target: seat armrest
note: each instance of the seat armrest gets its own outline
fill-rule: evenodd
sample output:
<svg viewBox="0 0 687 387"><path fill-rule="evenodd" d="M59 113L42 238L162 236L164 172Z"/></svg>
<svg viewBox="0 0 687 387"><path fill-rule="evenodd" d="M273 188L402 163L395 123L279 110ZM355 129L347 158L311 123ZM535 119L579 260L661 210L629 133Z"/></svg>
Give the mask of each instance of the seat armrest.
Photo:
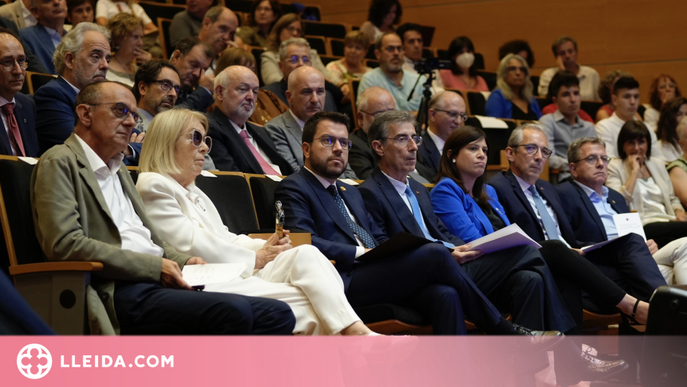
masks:
<svg viewBox="0 0 687 387"><path fill-rule="evenodd" d="M60 262L47 262L27 264L17 265L9 267L9 271L12 276L26 274L50 272L63 271L99 271L103 269L103 264L99 262L75 261L62 261Z"/></svg>

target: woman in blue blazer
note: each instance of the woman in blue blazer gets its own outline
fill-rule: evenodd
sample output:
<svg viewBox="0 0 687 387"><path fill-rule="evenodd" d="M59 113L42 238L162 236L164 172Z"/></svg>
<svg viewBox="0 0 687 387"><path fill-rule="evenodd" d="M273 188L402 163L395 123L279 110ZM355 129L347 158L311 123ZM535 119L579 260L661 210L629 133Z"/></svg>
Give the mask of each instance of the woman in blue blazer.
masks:
<svg viewBox="0 0 687 387"><path fill-rule="evenodd" d="M465 241L469 242L489 234L510 224L493 188L486 184L487 145L484 133L479 129L467 126L459 129L450 134L445 144L437 175L438 183L430 192L433 207L438 216L452 233ZM539 242L542 246L540 251L555 278L562 296L570 312L577 321L581 322L581 289L589 294L600 307L607 308L616 307L640 323L646 323L649 305L628 294L606 276L595 266L576 252L559 241L548 240Z"/></svg>

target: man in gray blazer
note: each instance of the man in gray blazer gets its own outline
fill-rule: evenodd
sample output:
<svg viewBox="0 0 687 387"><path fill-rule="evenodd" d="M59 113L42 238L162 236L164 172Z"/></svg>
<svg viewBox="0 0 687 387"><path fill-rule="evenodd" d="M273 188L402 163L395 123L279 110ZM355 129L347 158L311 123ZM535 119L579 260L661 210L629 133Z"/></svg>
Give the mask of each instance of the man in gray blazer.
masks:
<svg viewBox="0 0 687 387"><path fill-rule="evenodd" d="M302 135L305 122L316 113L323 111L325 105L326 95L324 75L312 66L301 66L292 71L289 75L286 94L290 109L266 123L265 128L272 139L279 154L292 166L294 173L298 172L303 165ZM358 179L355 174L348 165L342 178Z"/></svg>
<svg viewBox="0 0 687 387"><path fill-rule="evenodd" d="M20 29L33 26L37 23L35 16L30 12L31 6L31 0L15 0L15 1L7 4L0 7L0 16L8 19L14 22L17 26Z"/></svg>
<svg viewBox="0 0 687 387"><path fill-rule="evenodd" d="M87 290L88 319L91 334L115 334L139 327L166 324L185 334L291 334L296 319L287 305L279 301L220 293L194 291L183 279L181 269L184 265L203 264L203 259L178 252L161 240L150 226L140 197L126 168L122 165L123 153L133 129L139 119L134 96L128 87L114 82L100 82L86 86L76 98L76 113L78 120L73 132L64 144L54 146L42 156L33 173L30 192L37 238L49 260L93 261L104 263L103 271L94 272Z"/></svg>

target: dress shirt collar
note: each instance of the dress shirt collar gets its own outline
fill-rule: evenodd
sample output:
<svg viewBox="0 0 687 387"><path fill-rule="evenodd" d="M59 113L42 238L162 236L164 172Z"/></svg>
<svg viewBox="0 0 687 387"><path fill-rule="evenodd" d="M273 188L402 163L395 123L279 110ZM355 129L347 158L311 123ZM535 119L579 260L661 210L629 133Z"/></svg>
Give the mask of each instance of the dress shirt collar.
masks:
<svg viewBox="0 0 687 387"><path fill-rule="evenodd" d="M11 101L6 100L4 97L0 96L0 107L6 105L4 104L12 103L16 103L14 96Z"/></svg>
<svg viewBox="0 0 687 387"><path fill-rule="evenodd" d="M34 25L38 22L37 21L35 17L31 12L24 4L22 0L15 0L20 2L21 3L22 13L22 17L24 18L25 22L25 27L29 27Z"/></svg>
<svg viewBox="0 0 687 387"><path fill-rule="evenodd" d="M390 182L395 189L401 196L405 196L406 187L410 186L409 185L407 177L405 182L402 182L390 176L383 171L382 172L386 178L388 178Z"/></svg>
<svg viewBox="0 0 687 387"><path fill-rule="evenodd" d="M105 177L108 175L115 175L121 167L121 164L124 157L123 152L116 155L105 164L105 163L85 141L75 134L81 145L91 168L97 176Z"/></svg>
<svg viewBox="0 0 687 387"><path fill-rule="evenodd" d="M336 187L336 180L333 184L331 183L323 177L314 172L310 169L308 167L304 166L305 169L312 174L322 185L326 190L330 185L335 185Z"/></svg>
<svg viewBox="0 0 687 387"><path fill-rule="evenodd" d="M228 120L237 132L238 133L240 134L241 131L245 129L249 139L252 138L252 137L248 131L247 130L245 123L244 123L243 127L240 127L230 119L227 118Z"/></svg>
<svg viewBox="0 0 687 387"><path fill-rule="evenodd" d="M532 186L532 185L526 182L521 178L515 174L513 174L515 177L523 192L524 192L527 194L531 195L531 192L529 191L529 187Z"/></svg>
<svg viewBox="0 0 687 387"><path fill-rule="evenodd" d="M138 110L139 115L140 115L146 119L150 122L153 120L154 116L153 114L144 109L139 107Z"/></svg>
<svg viewBox="0 0 687 387"><path fill-rule="evenodd" d="M43 26L53 42L57 46L61 40L62 36L55 30L44 25Z"/></svg>
<svg viewBox="0 0 687 387"><path fill-rule="evenodd" d="M553 113L553 117L556 122L560 122L562 121L566 124L573 127L582 126L581 123L581 119L578 114L575 118L576 121L574 125L570 125L565 116L558 109Z"/></svg>
<svg viewBox="0 0 687 387"><path fill-rule="evenodd" d="M603 201L603 202L607 202L608 198L609 191L607 187L606 186L602 186L602 194L600 198L598 194L596 191L589 187L575 180L574 181L575 183L582 188L582 189L592 202L598 201L599 199Z"/></svg>
<svg viewBox="0 0 687 387"><path fill-rule="evenodd" d="M289 112L291 115L295 120L298 124L301 130L303 130L305 123L305 122L301 120L295 115L291 109L289 109Z"/></svg>
<svg viewBox="0 0 687 387"><path fill-rule="evenodd" d="M437 148L439 152L443 155L443 150L445 143L446 142L437 135L430 129L427 132Z"/></svg>
<svg viewBox="0 0 687 387"><path fill-rule="evenodd" d="M411 69L414 70L415 64L415 62L408 58L408 57L404 55L403 58L404 63Z"/></svg>
<svg viewBox="0 0 687 387"><path fill-rule="evenodd" d="M72 87L74 91L78 94L81 91L77 87L73 85L65 78L61 76L60 76L68 85Z"/></svg>

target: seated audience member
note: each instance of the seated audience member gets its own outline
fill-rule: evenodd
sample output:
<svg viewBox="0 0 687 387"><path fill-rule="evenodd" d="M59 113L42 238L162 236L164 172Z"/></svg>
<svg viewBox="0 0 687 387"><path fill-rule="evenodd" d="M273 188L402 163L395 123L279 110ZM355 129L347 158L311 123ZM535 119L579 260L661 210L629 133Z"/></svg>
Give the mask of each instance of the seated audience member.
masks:
<svg viewBox="0 0 687 387"><path fill-rule="evenodd" d="M412 111L416 111L419 109L422 97L423 84L426 80L425 76L410 73L403 70L403 59L404 49L400 38L397 34L393 33L386 33L377 41L376 45L375 54L380 64L380 66L362 76L358 91L358 98L365 89L372 86L379 86L389 91L395 99L396 105L399 110ZM421 77L420 81L416 83L419 77Z"/></svg>
<svg viewBox="0 0 687 387"><path fill-rule="evenodd" d="M51 2L36 1L32 1L31 11L37 20L37 24L33 26L20 29L20 35L24 41L38 57L50 74L57 74L53 62L53 53L60 42L63 36L67 33L64 29L64 25L67 14L66 0L56 0Z"/></svg>
<svg viewBox="0 0 687 387"><path fill-rule="evenodd" d="M107 75L107 80L120 82L130 87L134 87L134 79L138 66L148 61L152 58L151 54L143 50L143 28L142 19L136 16L125 13L120 13L109 19L108 28L110 30L112 43L111 43L113 55Z"/></svg>
<svg viewBox="0 0 687 387"><path fill-rule="evenodd" d="M207 72L213 75L217 59L228 46L237 47L235 40L236 36L236 31L238 27L238 19L235 13L228 8L220 5L210 8L206 14L203 20L202 26L198 34L198 38L209 45L216 54L210 67Z"/></svg>
<svg viewBox="0 0 687 387"><path fill-rule="evenodd" d="M650 132L642 122L634 121L628 121L622 127L616 141L619 157L611 160L608 169L607 186L621 193L631 210L637 211L642 221L646 237L655 240L660 249L673 240L687 236L687 216L679 199L675 196L672 184L662 159L652 158L653 148Z"/></svg>
<svg viewBox="0 0 687 387"><path fill-rule="evenodd" d="M472 41L467 36L459 36L452 41L448 49L448 54L451 61L451 70L445 69L439 70L440 76L444 87L449 88L471 91L479 91L488 92L489 88L486 82L481 76L477 74L478 70L475 63L474 46Z"/></svg>
<svg viewBox="0 0 687 387"><path fill-rule="evenodd" d="M616 107L613 113L610 117L597 122L595 128L598 135L606 144L606 151L611 158L618 158L620 149L616 147L618 136L622 126L627 122L637 120L644 126L637 114L637 110L640 105L639 96L639 84L633 77L620 77L613 85L612 103ZM649 131L651 137L652 151L651 153L660 157L661 152L658 148L656 133L653 131Z"/></svg>
<svg viewBox="0 0 687 387"><path fill-rule="evenodd" d="M290 13L282 16L275 24L269 36L269 46L261 55L261 75L264 85L268 85L288 79L287 74L283 74L282 62L283 60L281 47L283 42L292 38L301 38L305 35L298 15ZM307 45L308 57L308 64L318 69L325 77L325 79L330 79L330 75L325 67L316 50L310 48L309 44Z"/></svg>
<svg viewBox="0 0 687 387"><path fill-rule="evenodd" d="M644 121L650 129L659 132L657 127L661 112L663 107L673 99L677 97L681 97L681 93L676 81L673 77L667 74L660 74L651 82L649 90L649 97L650 107L644 113Z"/></svg>
<svg viewBox="0 0 687 387"><path fill-rule="evenodd" d="M598 100L599 73L591 67L580 65L577 61L578 50L577 43L574 39L568 36L562 36L553 43L552 49L558 66L549 68L543 71L539 78L538 93L541 97L548 95L549 86L555 74L560 70L565 70L570 72L577 76L579 80L579 90L581 99L588 100Z"/></svg>
<svg viewBox="0 0 687 387"><path fill-rule="evenodd" d="M336 262L335 266L344 281L344 288L349 302L355 307L383 303L392 303L417 309L432 322L434 335L465 334L463 313L483 331L498 334L530 334L530 330L507 321L478 289L456 261L472 260L480 254L476 251L468 251L469 246L461 246L450 252L442 243L430 243L370 262L362 262L355 259L389 239L378 227L366 209L363 199L356 187L337 181L347 163L348 150L351 144L347 137L348 117L340 113L322 112L313 116L307 123L303 133L304 168L280 182L275 193L275 199L282 201L287 227L311 232L313 244L329 259Z"/></svg>
<svg viewBox="0 0 687 387"><path fill-rule="evenodd" d="M313 65L311 55L314 50L311 50L308 42L302 38L288 38L282 42L279 48L279 64L280 74L283 74L283 78L277 82L266 84L263 89L273 92L283 102L288 105L288 99L286 95L288 88L288 79L292 71L302 66L311 66L319 70L318 68ZM337 111L337 106L334 100L335 96L328 90L326 92L327 96L324 109L326 111ZM265 52L261 56L264 59ZM263 71L263 82L265 80ZM264 61L261 66L264 68Z"/></svg>
<svg viewBox="0 0 687 387"><path fill-rule="evenodd" d="M35 55L31 49L23 40L20 35L16 24L10 20L1 16L0 17L0 27L8 30L12 32L19 40L23 47L24 52L28 59L28 66L26 70L29 71L47 74L48 71L39 58ZM21 3L21 0L16 2Z"/></svg>
<svg viewBox="0 0 687 387"><path fill-rule="evenodd" d="M570 168L573 178L573 182L566 182L555 187L558 193L566 202L565 210L578 240L597 243L618 237L617 229L613 217L614 215L631 212L621 194L604 186L607 176L607 165L610 159L606 154L603 140L589 137L575 140L571 145L569 150ZM680 238L669 243L659 250L654 240L648 240L647 245L663 276L669 285L687 283L687 238Z"/></svg>
<svg viewBox="0 0 687 387"><path fill-rule="evenodd" d="M97 24L106 27L110 18L121 12L134 15L142 19L143 23L143 33L146 35L158 31L157 27L140 5L134 0L121 1L115 0L97 0L95 15Z"/></svg>
<svg viewBox="0 0 687 387"><path fill-rule="evenodd" d="M248 173L275 175L288 175L293 173L293 168L277 151L265 128L246 122L253 113L259 88L257 76L248 68L241 66L230 66L216 76L214 93L216 98L216 106L212 112L207 114L209 122L209 134L215 142L210 154L217 168L223 171L237 171Z"/></svg>
<svg viewBox="0 0 687 387"><path fill-rule="evenodd" d="M182 88L178 94L177 103L182 107L201 112L205 112L214 102L212 92L214 85L214 75L210 75L206 74L206 70L212 63L214 56L214 50L206 43L201 41L196 37L189 37L181 40L172 54L170 61L178 70L181 80Z"/></svg>
<svg viewBox="0 0 687 387"><path fill-rule="evenodd" d="M396 33L401 39L404 48L403 65L403 71L417 76L418 72L415 68L416 63L423 59L422 59L424 43L423 45L422 28L420 25L412 23L405 23L397 28ZM432 94L445 90L439 70L432 70L433 75L433 79L431 87Z"/></svg>
<svg viewBox="0 0 687 387"><path fill-rule="evenodd" d="M535 61L533 52L528 42L524 40L516 39L517 40L512 40L505 43L499 47L499 61L509 54L515 54L526 60L529 68L533 68Z"/></svg>
<svg viewBox="0 0 687 387"><path fill-rule="evenodd" d="M657 128L656 133L658 140L657 148L660 149L660 156L667 164L676 160L683 154L679 141L678 135L676 130L679 123L687 114L687 98L681 97L677 97L666 102L662 107L660 117L657 123ZM645 122L650 129L649 125Z"/></svg>
<svg viewBox="0 0 687 387"><path fill-rule="evenodd" d="M566 70L559 70L553 77L550 82L548 88L548 92L547 96L546 96L548 100L553 100L554 95L552 89L552 85L558 76L574 76L574 74ZM556 112L558 109L557 103L552 102L542 108L542 115L552 114ZM594 121L588 113L583 110L579 109L577 114L581 119L590 123L593 125Z"/></svg>
<svg viewBox="0 0 687 387"><path fill-rule="evenodd" d="M65 36L55 50L54 65L58 78L52 80L37 90L34 96L37 108L36 115L36 130L39 142L39 154L43 153L53 146L64 142L73 132L74 124L74 104L78 92L90 84L96 82L104 81L109 67L110 56L109 31L103 27L93 23L80 23Z"/></svg>
<svg viewBox="0 0 687 387"><path fill-rule="evenodd" d="M554 76L549 88L552 99L557 108L554 113L542 115L539 122L545 132L548 139L548 148L554 152L549 159L549 168L560 170L559 181L569 177L567 154L569 145L576 139L584 137L596 137L596 132L593 124L582 119L579 114L581 110L581 99L579 83L579 77L569 71L560 71Z"/></svg>
<svg viewBox="0 0 687 387"><path fill-rule="evenodd" d="M666 169L668 170L672 185L673 185L675 195L679 198L683 206L687 205L687 119L684 115L676 129L678 140L682 153L679 158L667 165Z"/></svg>
<svg viewBox="0 0 687 387"><path fill-rule="evenodd" d="M399 0L372 0L369 9L368 18L360 27L360 31L366 34L370 42L377 42L380 37L385 33L390 32L395 32L395 27L400 21L402 14L402 8Z"/></svg>
<svg viewBox="0 0 687 387"><path fill-rule="evenodd" d="M289 104L289 110L265 124L265 128L273 141L277 151L290 165L294 172L298 172L303 165L302 137L303 129L306 121L315 114L323 110L326 95L323 76L319 71L309 66L303 66L291 72L289 79L289 88L286 93ZM358 179L354 172L349 167L343 175L343 178Z"/></svg>
<svg viewBox="0 0 687 387"><path fill-rule="evenodd" d="M18 37L7 29L0 29L0 67L2 67L0 74L0 115L2 119L3 130L0 130L0 154L33 157L38 157L39 152L38 141L35 129L36 106L34 100L20 92L25 81L26 69L28 61Z"/></svg>
<svg viewBox="0 0 687 387"><path fill-rule="evenodd" d="M434 182L437 173L440 167L440 159L443 152L445 142L449 135L455 130L463 126L468 117L465 102L459 94L452 91L446 91L433 96L429 103L429 127L419 147L418 153L422 159L422 162L433 172L430 181Z"/></svg>
<svg viewBox="0 0 687 387"><path fill-rule="evenodd" d="M6 3L5 5L0 6L0 17L6 18L13 22L20 29L34 26L37 22L36 18L31 11L32 4L32 0L15 0Z"/></svg>
<svg viewBox="0 0 687 387"><path fill-rule="evenodd" d="M552 185L538 178L547 159L553 152L546 147L549 142L540 126L533 124L525 124L514 130L509 139L506 152L511 168L506 172L500 172L489 180L489 184L493 187L509 221L516 224L535 241L559 240L579 253L582 246L594 244L578 240L570 224L560 197ZM666 284L653 259L650 251L642 237L636 234L629 234L617 239L613 242L585 254L584 257L602 270L612 267L612 273L609 277L627 292L642 301L648 301L656 288Z"/></svg>
<svg viewBox="0 0 687 387"><path fill-rule="evenodd" d="M122 156L137 117L134 96L127 87L113 82L100 82L85 87L77 98L76 114L78 118L74 132L63 145L56 146L41 157L33 172L30 192L37 238L49 260L88 261L104 263L104 270L92 273L91 286L96 293L89 297L88 305L90 332L94 334L116 334L141 325L172 324L187 334L290 334L296 322L289 307L280 301L221 293L194 291L182 277L181 269L184 265L203 264L203 259L178 252L160 239L146 215L143 204L127 171L121 164Z"/></svg>
<svg viewBox="0 0 687 387"><path fill-rule="evenodd" d="M169 34L170 43L174 48L183 39L189 37L197 37L201 29L203 20L207 11L211 8L213 1L211 0L186 0L186 10L179 12L175 14L170 25Z"/></svg>
<svg viewBox="0 0 687 387"><path fill-rule="evenodd" d="M133 94L137 102L138 113L141 119L136 128L142 132L146 132L148 127L155 116L160 113L174 108L181 87L179 74L175 67L169 62L165 60L154 59L141 66L136 73L134 83Z"/></svg>
<svg viewBox="0 0 687 387"><path fill-rule="evenodd" d="M349 96L351 91L348 82L352 79L359 79L366 73L373 70L364 64L365 57L368 51L370 43L366 35L360 31L352 31L346 34L344 41L344 58L330 62L325 66L329 73L331 81L340 88L345 97Z"/></svg>
<svg viewBox="0 0 687 387"><path fill-rule="evenodd" d="M94 22L94 16L95 0L67 0L67 4L68 10L67 15L67 19L71 24L72 28L79 24L81 22L87 22L91 23Z"/></svg>
<svg viewBox="0 0 687 387"><path fill-rule="evenodd" d="M267 48L269 45L268 37L275 23L282 16L282 11L280 3L276 0L254 0L250 13L248 14L246 23L238 29L237 34L242 40L245 45Z"/></svg>
<svg viewBox="0 0 687 387"><path fill-rule="evenodd" d="M362 92L357 100L357 115L358 129L353 131L349 135L352 145L349 149L349 164L359 179L367 179L375 168L377 162L368 141L368 132L370 127L376 116L384 112L395 110L396 106L393 96L387 90L377 86L373 86Z"/></svg>
<svg viewBox="0 0 687 387"><path fill-rule="evenodd" d="M139 175L136 185L151 223L163 239L180 252L204 258L208 263L242 263L246 266L239 279L227 283L207 286L205 290L280 299L288 303L296 316L295 334L318 334L367 335L373 334L361 321L345 298L342 281L333 265L311 244L292 248L288 233L281 236L275 233L267 241L234 234L227 229L212 202L194 183L202 168L204 155L211 149L212 141L206 135L207 119L200 113L182 109L175 109L157 116L149 129Z"/></svg>
<svg viewBox="0 0 687 387"><path fill-rule="evenodd" d="M537 101L532 94L533 90L533 85L530 79L530 70L525 59L515 54L508 54L501 61L497 73L497 88L490 94L485 106L485 114L492 117L525 120L538 120L541 116L541 112Z"/></svg>
<svg viewBox="0 0 687 387"><path fill-rule="evenodd" d="M622 77L632 77L630 73L620 70L613 70L608 73L601 79L598 90L599 97L604 104L596 113L595 121L598 122L603 119L608 118L612 115L616 108L612 100L613 90L613 86L618 79ZM642 119L638 112L635 113L636 119Z"/></svg>

